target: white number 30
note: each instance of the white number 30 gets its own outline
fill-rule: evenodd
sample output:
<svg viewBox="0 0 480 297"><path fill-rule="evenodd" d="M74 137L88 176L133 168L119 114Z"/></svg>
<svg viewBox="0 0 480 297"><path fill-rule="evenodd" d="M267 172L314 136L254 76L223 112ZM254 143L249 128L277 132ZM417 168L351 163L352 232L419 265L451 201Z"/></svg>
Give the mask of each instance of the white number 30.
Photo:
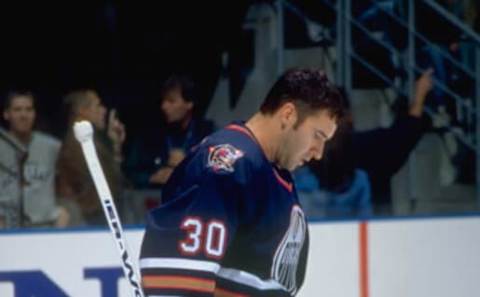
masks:
<svg viewBox="0 0 480 297"><path fill-rule="evenodd" d="M189 255L195 255L201 251L208 257L217 259L222 257L225 251L227 234L225 226L221 221L215 220L210 220L206 225L199 217L186 217L181 224L180 228L186 232L186 239L179 241L179 247L182 254Z"/></svg>

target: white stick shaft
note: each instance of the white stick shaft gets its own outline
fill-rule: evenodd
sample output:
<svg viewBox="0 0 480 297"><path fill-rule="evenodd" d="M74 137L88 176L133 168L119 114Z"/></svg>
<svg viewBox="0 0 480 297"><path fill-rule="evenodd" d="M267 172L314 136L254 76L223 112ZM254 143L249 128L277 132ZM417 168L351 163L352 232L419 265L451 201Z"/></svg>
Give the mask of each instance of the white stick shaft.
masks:
<svg viewBox="0 0 480 297"><path fill-rule="evenodd" d="M106 218L115 241L122 260L122 264L125 275L130 285L132 296L139 297L144 297L143 293L138 281L139 280L137 271L134 266L129 255L130 255L124 238L122 226L108 185L97 155L94 143L92 138L89 138L80 142L87 164L89 170L91 174L103 208Z"/></svg>

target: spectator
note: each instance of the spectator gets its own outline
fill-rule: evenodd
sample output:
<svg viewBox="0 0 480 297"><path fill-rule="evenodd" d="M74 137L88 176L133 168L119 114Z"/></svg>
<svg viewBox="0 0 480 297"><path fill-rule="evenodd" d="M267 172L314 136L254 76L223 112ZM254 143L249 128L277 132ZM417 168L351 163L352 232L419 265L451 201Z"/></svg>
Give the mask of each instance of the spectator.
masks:
<svg viewBox="0 0 480 297"><path fill-rule="evenodd" d="M415 28L415 61L418 67L424 69L433 67L435 80L442 86L436 85L433 89L428 103L434 112L439 112L446 120L441 123L451 123L455 125L459 125L457 115L462 111L457 111L456 100L449 92L445 91L445 87L449 89L461 97L472 97L472 87L473 83L466 72L462 68L471 69L473 54L473 49L469 49L461 30L425 1L412 1L415 12L414 18ZM387 0L382 2L392 2L389 11L392 16L388 18L388 22L384 26L389 42L405 54L397 59L407 58L406 51L409 44L408 37L408 21L409 1ZM464 8L469 6L466 1L454 0L440 0L434 1L453 16L463 21L469 11ZM408 69L398 65L403 70L399 74L408 72ZM453 61L463 63L463 67L459 67ZM404 24L399 23L398 18L402 19ZM374 5L380 8L379 4Z"/></svg>
<svg viewBox="0 0 480 297"><path fill-rule="evenodd" d="M212 122L194 116L194 111L196 100L195 86L192 80L185 76L181 76L173 75L165 81L162 87L160 95L160 106L165 122L165 126L163 130L156 127L150 132L148 136L142 139L138 139L134 142L130 151L126 166L126 170L129 177L137 188L158 188L165 184L175 167L184 159L185 155L193 146L197 144L207 135L214 131L214 127Z"/></svg>
<svg viewBox="0 0 480 297"><path fill-rule="evenodd" d="M60 143L57 139L33 129L36 117L35 100L31 92L13 92L8 95L4 107L3 118L7 122L8 130L0 140L0 227L13 227L36 226L49 227L47 226L64 227L69 223L69 214L63 206L59 206L55 194L55 165L60 147ZM19 152L19 147L24 149L27 153Z"/></svg>
<svg viewBox="0 0 480 297"><path fill-rule="evenodd" d="M75 121L88 120L93 124L95 130L94 140L98 156L104 171L113 196L119 202L124 180L119 167L122 160L122 146L126 136L124 127L115 114L115 110L111 110L106 126L106 109L97 93L92 90L85 89L71 92L64 98L69 114L68 131L62 144L57 165L59 173L58 178L58 192L61 197L74 200L79 207L82 217L77 220L76 224L85 223L89 225L105 225L106 223L99 198L90 175L79 144L74 137L72 126Z"/></svg>
<svg viewBox="0 0 480 297"><path fill-rule="evenodd" d="M394 79L397 72L394 62L395 60L395 54L385 47L383 44L392 44L392 40L390 34L390 14L394 12L395 0L384 0L380 1L362 0L352 1L352 16L356 22L351 24L352 46L356 54L376 69L390 80ZM356 88L384 88L388 87L388 83L381 77L373 72L367 67L355 59L352 59L352 68L353 86Z"/></svg>
<svg viewBox="0 0 480 297"><path fill-rule="evenodd" d="M393 125L389 128L385 129L381 128L368 131L353 133L352 145L354 149L354 159L357 167L365 170L368 174L371 182L372 190L372 197L376 213L391 213L390 179L403 165L406 161L410 153L416 145L428 126L422 118L426 98L432 87L432 80L433 70L429 69L423 73L416 83L414 97L408 109L407 115L398 117Z"/></svg>
<svg viewBox="0 0 480 297"><path fill-rule="evenodd" d="M429 6L422 1L415 1L415 5L416 17L415 17L417 32L433 44L426 44L422 41L418 40L417 60L420 67L425 68L432 67L435 72L434 77L445 87L452 88L457 83L459 71L448 59L446 55L455 60L460 61L459 43L461 36L460 30ZM442 106L446 109L451 117L455 117L456 113L454 99L449 97L440 87L434 87L432 94L432 104L435 108ZM459 0L442 0L438 3L450 11L458 5Z"/></svg>
<svg viewBox="0 0 480 297"><path fill-rule="evenodd" d="M391 214L390 179L401 167L406 161L410 153L425 131L426 126L422 118L425 100L432 87L432 78L433 70L429 69L423 73L416 83L415 96L410 105L406 116L400 116L390 128L383 128L360 132L353 132L351 117L345 117L345 122L341 123L332 143L325 155L325 159L319 162L314 161L310 164L310 168L304 168L296 174L300 197L308 215L316 217L323 216L367 216L371 214L372 203L376 214Z"/></svg>
<svg viewBox="0 0 480 297"><path fill-rule="evenodd" d="M367 217L372 215L372 207L371 186L367 173L363 170L357 167L353 158L354 156L352 141L352 128L350 120L343 120L339 122L337 131L329 144L326 148L325 157L320 161L313 161L307 166L301 168L295 172L295 177L297 189L299 193L299 197L305 209L306 215L311 219L323 217Z"/></svg>

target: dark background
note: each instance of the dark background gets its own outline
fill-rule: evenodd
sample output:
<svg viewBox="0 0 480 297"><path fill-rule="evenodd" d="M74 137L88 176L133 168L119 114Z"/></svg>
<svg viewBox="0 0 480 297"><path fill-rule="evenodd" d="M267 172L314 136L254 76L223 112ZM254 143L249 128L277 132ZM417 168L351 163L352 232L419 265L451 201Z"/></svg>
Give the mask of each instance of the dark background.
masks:
<svg viewBox="0 0 480 297"><path fill-rule="evenodd" d="M38 1L29 3L21 2L0 4L0 36L1 40L0 69L3 74L0 83L2 99L8 91L14 89L30 89L36 94L39 117L39 128L60 137L63 130L62 97L71 89L89 87L97 90L107 106L116 108L129 133L135 133L148 125L148 117L158 117L157 101L159 85L170 73L187 73L197 80L200 94L199 111L203 112L212 94L221 70L221 51L237 51L241 46L242 32L241 27L247 8L252 1L187 1L181 0L165 2L145 3L138 1L66 1L50 4Z"/></svg>

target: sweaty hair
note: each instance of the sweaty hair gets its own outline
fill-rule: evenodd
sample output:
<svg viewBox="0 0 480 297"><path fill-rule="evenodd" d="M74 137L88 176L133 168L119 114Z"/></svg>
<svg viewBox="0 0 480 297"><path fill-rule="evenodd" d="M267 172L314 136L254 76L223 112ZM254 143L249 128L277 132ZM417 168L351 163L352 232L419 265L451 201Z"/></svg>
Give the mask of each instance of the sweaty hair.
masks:
<svg viewBox="0 0 480 297"><path fill-rule="evenodd" d="M305 69L295 68L286 71L276 82L270 90L259 110L264 114L272 114L280 108L284 103L291 102L296 106L298 114L297 125L303 122L304 119L311 114L320 110L324 110L328 112L331 117L337 120L343 117L344 111L344 103L341 95L334 85L331 84L324 72L317 69Z"/></svg>
<svg viewBox="0 0 480 297"><path fill-rule="evenodd" d="M163 83L161 89L160 93L160 97L162 100L166 93L170 91L175 89L179 89L184 100L188 102L193 102L194 104L197 99L196 86L193 80L189 77L185 75L172 75Z"/></svg>
<svg viewBox="0 0 480 297"><path fill-rule="evenodd" d="M29 91L24 90L18 91L20 90L14 90L16 91L12 91L8 92L3 105L3 109L5 110L9 108L10 108L11 105L15 98L20 97L26 97L32 100L33 106L35 106L35 99L33 93Z"/></svg>

